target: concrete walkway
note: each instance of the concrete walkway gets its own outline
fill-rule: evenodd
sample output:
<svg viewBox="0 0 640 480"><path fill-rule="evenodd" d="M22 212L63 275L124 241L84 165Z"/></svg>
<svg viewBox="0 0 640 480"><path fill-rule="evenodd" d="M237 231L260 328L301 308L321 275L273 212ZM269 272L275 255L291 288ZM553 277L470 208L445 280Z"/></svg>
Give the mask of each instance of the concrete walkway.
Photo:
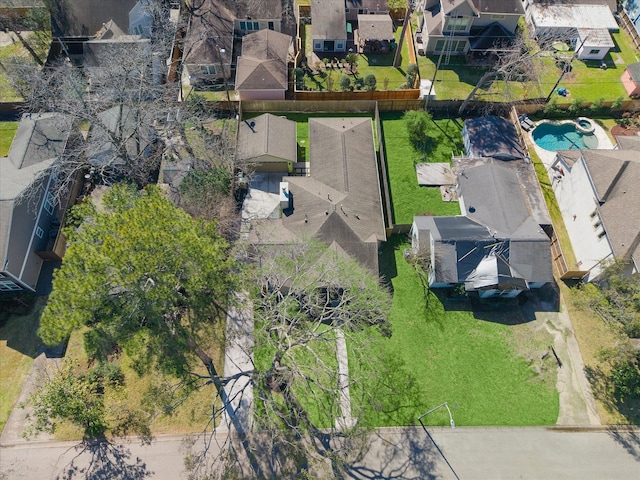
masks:
<svg viewBox="0 0 640 480"><path fill-rule="evenodd" d="M356 421L351 415L351 401L349 385L349 373L348 356L344 334L338 327L336 330L337 355L339 376L339 403L342 416L335 419L335 425L337 429L345 429L353 427Z"/></svg>
<svg viewBox="0 0 640 480"><path fill-rule="evenodd" d="M253 332L254 328L253 307L247 292L235 293L234 303L227 315L224 375L227 379L241 373L254 370L253 355L254 337ZM231 422L230 415L235 415L235 419L246 433L251 431L252 422L253 394L250 376L241 376L236 380L231 381L225 389L231 408L225 410L223 425L228 427Z"/></svg>

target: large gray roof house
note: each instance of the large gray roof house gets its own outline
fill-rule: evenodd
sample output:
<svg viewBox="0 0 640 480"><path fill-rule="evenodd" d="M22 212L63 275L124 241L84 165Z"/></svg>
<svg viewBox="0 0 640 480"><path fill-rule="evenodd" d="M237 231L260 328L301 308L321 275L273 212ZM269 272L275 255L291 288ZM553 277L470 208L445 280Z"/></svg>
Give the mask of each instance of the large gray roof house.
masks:
<svg viewBox="0 0 640 480"><path fill-rule="evenodd" d="M458 176L458 189L462 216L449 217L415 216L411 231L413 251L426 260L430 286L434 288L451 287L462 284L467 292L477 292L480 298L497 297L513 297L524 291L534 288L539 288L553 279L549 238L529 212L517 175L514 171L497 164L484 164L465 169L464 174Z"/></svg>
<svg viewBox="0 0 640 480"><path fill-rule="evenodd" d="M8 156L0 159L0 291L36 290L43 262L50 259L60 260L54 247L59 233L59 217L64 208L52 193L52 178L48 171L65 151L71 132L71 121L67 116L51 113L24 114L14 138Z"/></svg>
<svg viewBox="0 0 640 480"><path fill-rule="evenodd" d="M289 176L282 179L288 186L290 197L289 209L284 210L281 218L259 220L253 223L249 238L253 244L268 245L285 245L316 237L337 251L348 254L377 275L378 271L378 248L386 238L379 181L377 161L370 118L358 117L354 118L309 118L310 176Z"/></svg>

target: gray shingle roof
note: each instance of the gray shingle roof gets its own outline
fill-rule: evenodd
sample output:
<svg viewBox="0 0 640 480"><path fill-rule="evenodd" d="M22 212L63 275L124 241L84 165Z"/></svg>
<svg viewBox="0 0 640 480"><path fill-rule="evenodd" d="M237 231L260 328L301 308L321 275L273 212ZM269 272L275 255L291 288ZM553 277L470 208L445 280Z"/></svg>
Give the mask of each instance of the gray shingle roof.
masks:
<svg viewBox="0 0 640 480"><path fill-rule="evenodd" d="M242 56L238 57L236 75L236 86L237 90L270 89L287 89L287 60L292 38L288 35L266 29L243 36L242 43Z"/></svg>
<svg viewBox="0 0 640 480"><path fill-rule="evenodd" d="M129 13L138 0L66 0L62 1L51 2L55 7L52 11L52 26L54 37L77 36L94 36L105 24L111 20L123 31L127 33L129 24Z"/></svg>
<svg viewBox="0 0 640 480"><path fill-rule="evenodd" d="M300 176L284 177L283 181L289 182L293 209L281 219L256 222L253 233L254 240L267 244L283 244L295 237L298 241L316 236L328 244L336 243L343 249L377 274L378 264L377 250L378 242L386 239L379 184L377 162L374 146L372 125L369 117L351 118L309 118L310 177Z"/></svg>
<svg viewBox="0 0 640 480"><path fill-rule="evenodd" d="M640 62L638 62L631 64L627 65L627 69L629 72L633 81L637 84L640 84Z"/></svg>
<svg viewBox="0 0 640 480"><path fill-rule="evenodd" d="M296 122L267 113L240 123L238 129L238 140L237 155L239 160L245 161L267 155L282 159L286 161L295 162L297 157ZM253 127L249 126L253 123Z"/></svg>
<svg viewBox="0 0 640 480"><path fill-rule="evenodd" d="M389 15L358 15L358 34L360 39L365 40L390 40L394 38L393 21Z"/></svg>
<svg viewBox="0 0 640 480"><path fill-rule="evenodd" d="M326 39L330 40L337 39L347 39L345 5L344 0L312 0L311 6L312 28L312 36L316 39Z"/></svg>

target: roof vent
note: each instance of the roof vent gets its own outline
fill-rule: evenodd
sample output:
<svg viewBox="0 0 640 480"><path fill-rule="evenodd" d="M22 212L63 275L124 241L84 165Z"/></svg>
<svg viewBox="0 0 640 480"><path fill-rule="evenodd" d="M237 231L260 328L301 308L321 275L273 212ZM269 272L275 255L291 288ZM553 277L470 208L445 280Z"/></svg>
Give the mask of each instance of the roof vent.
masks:
<svg viewBox="0 0 640 480"><path fill-rule="evenodd" d="M476 211L475 207L471 206L469 208L469 212L471 213L475 213Z"/></svg>

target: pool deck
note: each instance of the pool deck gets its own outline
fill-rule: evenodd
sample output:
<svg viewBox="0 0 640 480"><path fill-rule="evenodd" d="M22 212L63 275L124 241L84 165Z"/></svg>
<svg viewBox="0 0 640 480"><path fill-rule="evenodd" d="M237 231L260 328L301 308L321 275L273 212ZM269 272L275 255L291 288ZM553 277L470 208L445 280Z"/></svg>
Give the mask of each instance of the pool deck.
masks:
<svg viewBox="0 0 640 480"><path fill-rule="evenodd" d="M556 154L555 152L546 150L538 146L535 142L532 134L536 127L546 121L542 120L542 121L535 122L535 127L530 130L527 134L527 139L530 146L533 146L534 150L542 161L548 172L555 161ZM615 148L614 147L605 130L593 120L589 119L595 126L594 134L598 141L598 149L603 149L607 150Z"/></svg>

